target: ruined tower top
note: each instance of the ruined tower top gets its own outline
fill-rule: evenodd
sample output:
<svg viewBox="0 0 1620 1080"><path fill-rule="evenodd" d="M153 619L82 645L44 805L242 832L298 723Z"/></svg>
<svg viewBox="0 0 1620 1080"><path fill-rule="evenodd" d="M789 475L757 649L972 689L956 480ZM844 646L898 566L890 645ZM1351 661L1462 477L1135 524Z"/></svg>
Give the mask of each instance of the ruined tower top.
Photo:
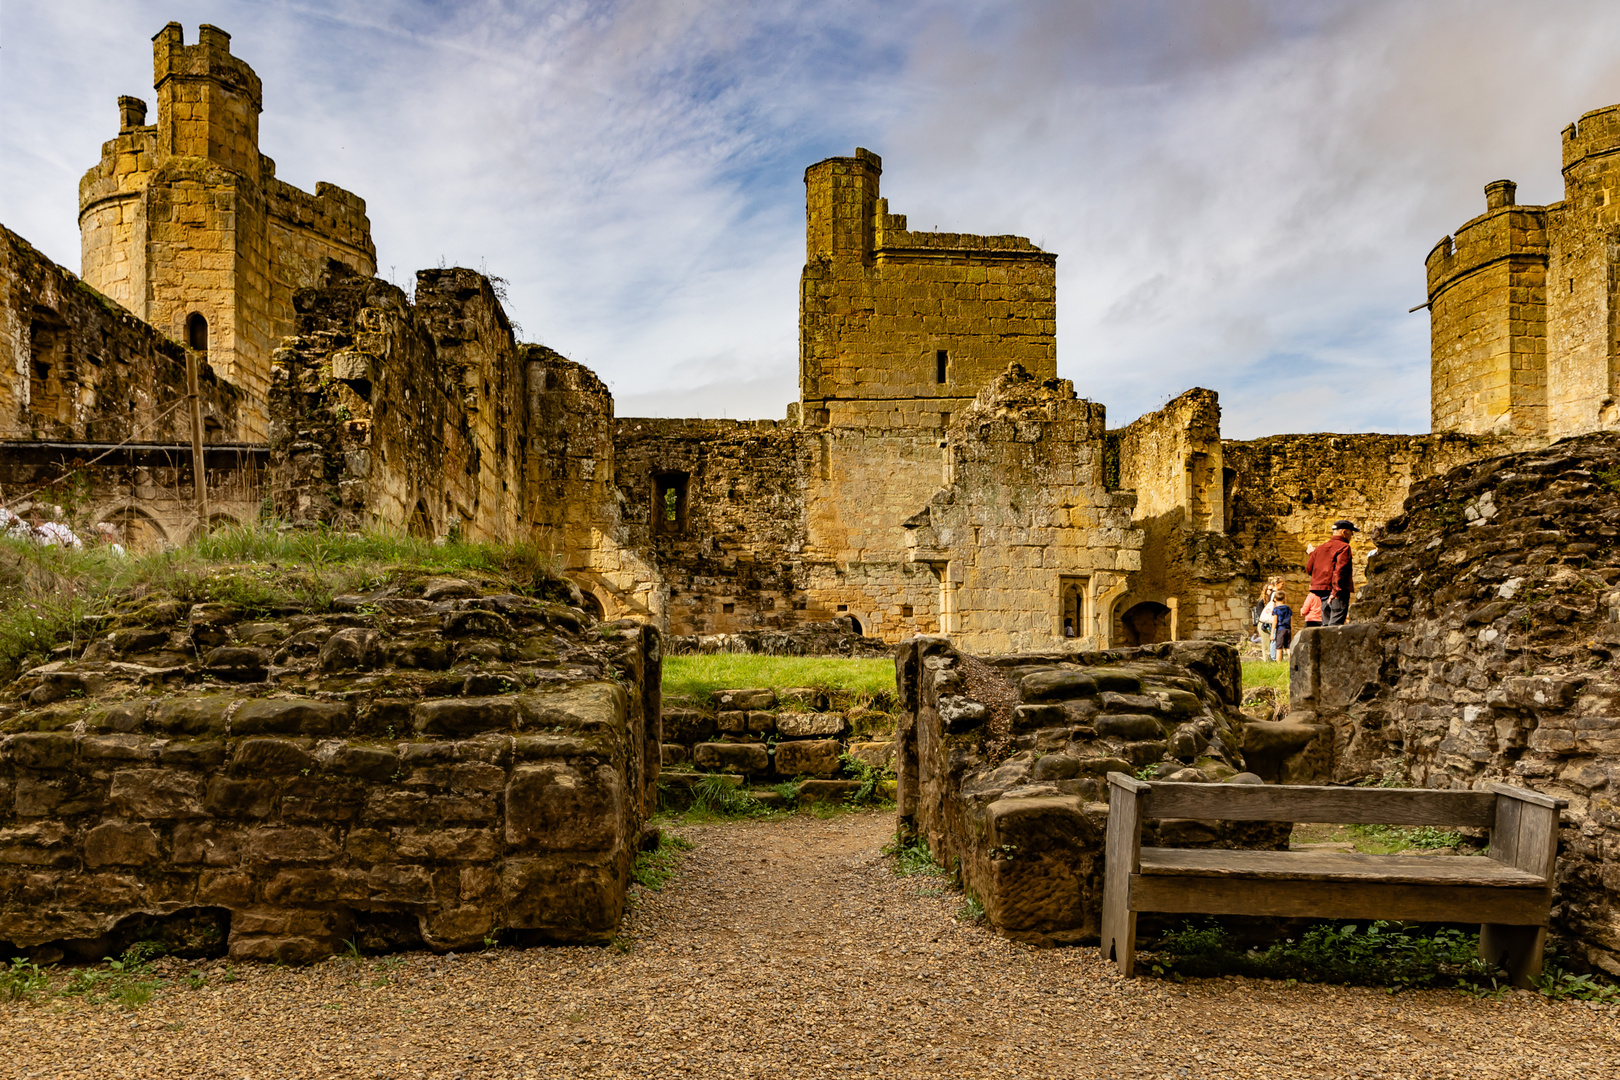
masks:
<svg viewBox="0 0 1620 1080"><path fill-rule="evenodd" d="M1562 132L1563 168L1567 175L1570 168L1590 158L1620 150L1620 103L1584 113L1578 121L1567 126Z"/></svg>
<svg viewBox="0 0 1620 1080"><path fill-rule="evenodd" d="M158 94L159 150L169 156L205 158L233 172L256 179L260 176L258 126L262 103L262 82L249 66L230 52L230 34L207 23L200 27L198 44L185 46L182 25L172 21L154 36L154 85Z"/></svg>

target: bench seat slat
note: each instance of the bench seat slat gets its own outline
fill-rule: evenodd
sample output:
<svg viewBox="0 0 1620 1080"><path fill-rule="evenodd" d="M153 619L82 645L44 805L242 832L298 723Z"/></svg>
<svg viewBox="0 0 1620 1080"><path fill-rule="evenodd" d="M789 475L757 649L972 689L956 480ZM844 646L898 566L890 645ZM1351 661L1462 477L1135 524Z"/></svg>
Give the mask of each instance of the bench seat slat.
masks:
<svg viewBox="0 0 1620 1080"><path fill-rule="evenodd" d="M1318 852L1163 848L1145 847L1141 848L1140 875L1240 879L1257 882L1296 880L1355 883L1369 882L1486 887L1546 888L1546 879L1484 856L1373 855L1350 852Z"/></svg>
<svg viewBox="0 0 1620 1080"><path fill-rule="evenodd" d="M1520 926L1547 926L1549 919L1549 889L1305 880L1270 880L1260 887L1252 880L1236 878L1134 875L1130 878L1130 904L1131 910L1170 913L1454 922L1461 920Z"/></svg>
<svg viewBox="0 0 1620 1080"><path fill-rule="evenodd" d="M1147 786L1142 813L1145 818L1183 818L1229 820L1263 820L1291 822L1420 825L1489 829L1495 821L1496 792L1314 786L1247 785L1155 782Z"/></svg>

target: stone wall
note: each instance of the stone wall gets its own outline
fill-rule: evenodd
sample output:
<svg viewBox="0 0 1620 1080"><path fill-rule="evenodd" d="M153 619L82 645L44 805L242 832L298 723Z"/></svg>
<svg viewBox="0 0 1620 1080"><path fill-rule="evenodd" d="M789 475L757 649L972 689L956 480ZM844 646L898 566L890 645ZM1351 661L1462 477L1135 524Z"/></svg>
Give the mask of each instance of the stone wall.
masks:
<svg viewBox="0 0 1620 1080"><path fill-rule="evenodd" d="M128 923L221 922L233 957L306 961L340 950L346 938L366 949L471 947L501 932L518 940L605 942L616 931L643 822L652 807L658 772L661 658L655 629L622 624L603 634L576 606L500 591L501 585L395 570L393 584L364 595L339 596L325 615L290 607L259 612L150 594L125 601L96 635L79 639L67 658L32 670L7 690L0 708L0 942L26 955L100 957Z"/></svg>
<svg viewBox="0 0 1620 1080"><path fill-rule="evenodd" d="M185 540L196 528L186 350L39 253L23 239L0 226L0 496L0 504L25 515L34 503L62 507L75 528L107 520L118 524L128 545L142 549ZM242 394L202 362L199 379L211 516L250 522L258 515L263 454L241 442Z"/></svg>
<svg viewBox="0 0 1620 1080"><path fill-rule="evenodd" d="M1055 377L1055 257L1020 237L909 231L905 215L893 215L879 193L881 158L863 148L852 157L829 158L806 169L807 261L801 280L800 359L801 397L797 414L807 426L846 425L890 429L947 426L952 412L967 406L982 385L1015 361L1041 378Z"/></svg>
<svg viewBox="0 0 1620 1080"><path fill-rule="evenodd" d="M1158 777L1184 782L1261 781L1240 772L1246 721L1239 709L1241 670L1235 649L1218 642L1178 642L1104 652L1025 654L983 660L940 638L920 637L901 644L896 661L901 710L897 739L899 829L903 836L921 836L937 860L959 875L966 890L982 903L989 923L1002 935L1038 944L1078 944L1098 939L1107 811L1106 774L1154 767ZM1286 843L1287 825L1169 821L1147 822L1143 842L1166 846L1279 846Z"/></svg>
<svg viewBox="0 0 1620 1080"><path fill-rule="evenodd" d="M404 529L424 538L452 534L471 540L510 540L529 533L525 513L535 501L530 490L526 374L531 349L536 363L545 363L550 350L519 346L487 279L467 269L420 271L415 305L393 284L347 274L341 264L332 264L326 286L298 293L299 334L284 339L276 354L271 396L273 497L277 513L289 520Z"/></svg>
<svg viewBox="0 0 1620 1080"><path fill-rule="evenodd" d="M1413 485L1403 512L1373 538L1378 551L1368 564L1368 582L1349 626L1305 635L1293 655L1293 706L1299 719L1333 724L1334 771L1340 781L1389 776L1420 786L1469 789L1498 779L1568 799L1560 834L1553 926L1580 958L1620 975L1620 813L1620 680L1616 676L1620 639L1620 435L1605 433L1565 440L1548 449L1474 462Z"/></svg>

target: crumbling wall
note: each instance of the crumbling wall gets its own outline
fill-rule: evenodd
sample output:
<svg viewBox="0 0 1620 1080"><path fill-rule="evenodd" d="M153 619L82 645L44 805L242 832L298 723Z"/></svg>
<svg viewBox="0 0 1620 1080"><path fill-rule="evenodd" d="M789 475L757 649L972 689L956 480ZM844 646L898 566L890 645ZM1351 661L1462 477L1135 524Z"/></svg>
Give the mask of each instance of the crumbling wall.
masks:
<svg viewBox="0 0 1620 1080"><path fill-rule="evenodd" d="M191 476L193 467L186 350L39 253L23 239L0 226L0 502L21 514L41 503L48 518L59 505L75 528L106 521L119 525L126 545L142 549L186 540L198 526ZM258 517L263 453L241 443L242 395L200 360L199 385L211 516L244 522Z"/></svg>
<svg viewBox="0 0 1620 1080"><path fill-rule="evenodd" d="M1620 974L1620 908L1615 899L1620 873L1620 677L1620 435L1606 433L1567 439L1547 449L1477 461L1413 485L1402 512L1372 539L1377 549L1352 625L1305 634L1294 654L1292 705L1299 717L1335 727L1335 773L1341 781L1392 775L1419 786L1469 789L1497 779L1568 799L1560 833L1553 925L1590 964Z"/></svg>
<svg viewBox="0 0 1620 1080"><path fill-rule="evenodd" d="M484 588L474 581L405 574L376 593L340 596L325 615L288 608L260 614L220 604L183 604L161 594L130 601L95 636L77 639L68 658L34 669L9 688L0 707L0 942L32 956L102 955L123 924L216 919L225 923L232 957L308 961L338 951L346 938L369 950L415 947L464 949L502 931L521 940L604 942L616 931L643 822L653 806L658 768L661 660L657 630L624 623L603 634L574 606Z"/></svg>
<svg viewBox="0 0 1620 1080"><path fill-rule="evenodd" d="M902 643L895 657L902 712L897 733L898 811L901 836L921 836L937 860L960 875L965 888L982 903L991 926L1008 937L1040 944L1082 943L1098 939L1107 812L1105 780L1108 771L1131 773L1153 766L1158 777L1181 782L1260 781L1242 772L1241 670L1235 649L1219 642L1180 642L1102 652L1025 654L980 659L939 638L921 637ZM1280 846L1286 843L1287 825L1168 820L1147 822L1143 842L1165 846Z"/></svg>
<svg viewBox="0 0 1620 1080"><path fill-rule="evenodd" d="M981 391L971 407L958 415L949 432L947 482L906 524L912 562L932 566L946 587L945 630L964 646L986 652L1007 652L1069 645L1087 649L1109 645L1106 619L1129 574L1140 569L1141 533L1131 527L1132 495L1107 490L1104 481L1104 411L1099 404L1078 400L1067 380L1039 379L1014 364Z"/></svg>
<svg viewBox="0 0 1620 1080"><path fill-rule="evenodd" d="M271 447L272 491L277 513L293 521L318 521L397 528L425 537L455 534L470 540L512 540L552 521L531 519L537 505L578 502L587 513L601 504L590 499L592 479L567 467L567 437L529 425L528 368L555 363L550 349L519 345L486 277L465 269L420 271L415 305L391 283L350 275L340 264L331 264L326 285L298 293L299 333L282 341L273 371ZM532 459L555 460L543 480L530 484ZM559 473L578 477L578 484L559 481Z"/></svg>

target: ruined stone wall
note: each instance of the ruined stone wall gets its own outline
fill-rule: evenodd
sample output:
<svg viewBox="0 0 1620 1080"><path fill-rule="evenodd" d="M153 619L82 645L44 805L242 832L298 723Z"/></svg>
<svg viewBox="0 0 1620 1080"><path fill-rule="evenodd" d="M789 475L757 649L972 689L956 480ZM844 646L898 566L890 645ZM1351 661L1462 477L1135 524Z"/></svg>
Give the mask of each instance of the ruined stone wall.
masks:
<svg viewBox="0 0 1620 1080"><path fill-rule="evenodd" d="M1620 433L1574 437L1547 449L1473 462L1414 484L1400 514L1372 539L1379 552L1368 562L1368 582L1347 626L1308 635L1294 652L1292 705L1301 718L1334 725L1334 772L1340 781L1390 775L1418 786L1470 789L1497 779L1568 799L1560 831L1553 927L1586 962L1620 975L1620 813L1620 678Z"/></svg>
<svg viewBox="0 0 1620 1080"><path fill-rule="evenodd" d="M1055 255L1040 250L1023 237L910 232L904 215L888 214L887 200L879 198L880 157L860 148L853 157L828 159L807 169L807 261L801 280L800 355L801 398L798 416L808 426L851 425L885 429L946 427L950 414L967 406L981 386L1015 361L1042 379L1055 376Z"/></svg>
<svg viewBox="0 0 1620 1080"><path fill-rule="evenodd" d="M332 259L358 273L372 275L377 267L362 199L322 182L313 197L274 178L274 162L258 151L258 124L263 88L250 67L230 53L230 35L204 24L197 45L185 46L181 26L172 22L154 38L154 80L158 95L158 123L145 125L146 103L131 97L120 98L120 135L103 145L101 159L80 181L80 222L84 279L159 329L189 344L193 315L206 319L206 333L197 332L218 372L242 391L250 405L241 413L244 438L265 441L270 357L276 342L293 326L292 293L314 284Z"/></svg>
<svg viewBox="0 0 1620 1080"><path fill-rule="evenodd" d="M911 561L934 567L947 591L945 631L965 646L982 652L1010 652L1052 647L1106 647L1110 640L1106 622L1131 573L1138 571L1143 535L1130 524L1134 500L1129 493L1108 491L1104 483L1105 417L1101 405L1078 400L1067 380L1040 380L1013 364L954 420L948 437L949 471L946 483L907 524ZM1073 636L1065 634L1065 621L1072 623Z"/></svg>
<svg viewBox="0 0 1620 1080"><path fill-rule="evenodd" d="M0 502L23 514L35 503L44 504L48 518L59 505L76 529L107 520L118 525L128 546L143 549L185 541L196 528L185 350L40 254L24 240L0 226ZM242 394L203 364L199 380L212 517L249 522L257 517L262 455L239 441Z"/></svg>
<svg viewBox="0 0 1620 1080"><path fill-rule="evenodd" d="M895 660L902 711L897 734L898 813L901 836L919 836L982 904L991 927L1010 938L1044 945L1084 943L1098 938L1107 813L1105 778L1109 771L1131 773L1152 766L1158 778L1183 782L1260 781L1240 774L1244 720L1237 706L1242 681L1236 651L1221 642L1183 642L1104 652L1025 654L983 660L940 638L920 637L901 644ZM1286 843L1287 825L1169 821L1146 823L1143 842L1163 846L1280 846Z"/></svg>
<svg viewBox="0 0 1620 1080"><path fill-rule="evenodd" d="M132 600L87 643L82 635L68 658L32 670L8 690L0 707L0 941L19 955L100 957L129 922L215 921L228 937L219 944L234 957L300 962L338 952L347 938L368 951L426 946L440 951L475 946L494 933L518 940L602 943L616 932L643 823L653 808L658 771L660 654L656 630L625 624L603 635L575 608L466 581L397 573L394 584L373 594L339 597L333 613L253 612L156 596Z"/></svg>
<svg viewBox="0 0 1620 1080"><path fill-rule="evenodd" d="M271 400L275 511L293 521L322 521L403 529L426 538L454 533L470 540L508 540L530 534L524 510L542 496L529 493L526 357L485 277L464 269L421 271L414 306L395 285L350 275L334 263L327 285L298 293L299 331L277 349Z"/></svg>

